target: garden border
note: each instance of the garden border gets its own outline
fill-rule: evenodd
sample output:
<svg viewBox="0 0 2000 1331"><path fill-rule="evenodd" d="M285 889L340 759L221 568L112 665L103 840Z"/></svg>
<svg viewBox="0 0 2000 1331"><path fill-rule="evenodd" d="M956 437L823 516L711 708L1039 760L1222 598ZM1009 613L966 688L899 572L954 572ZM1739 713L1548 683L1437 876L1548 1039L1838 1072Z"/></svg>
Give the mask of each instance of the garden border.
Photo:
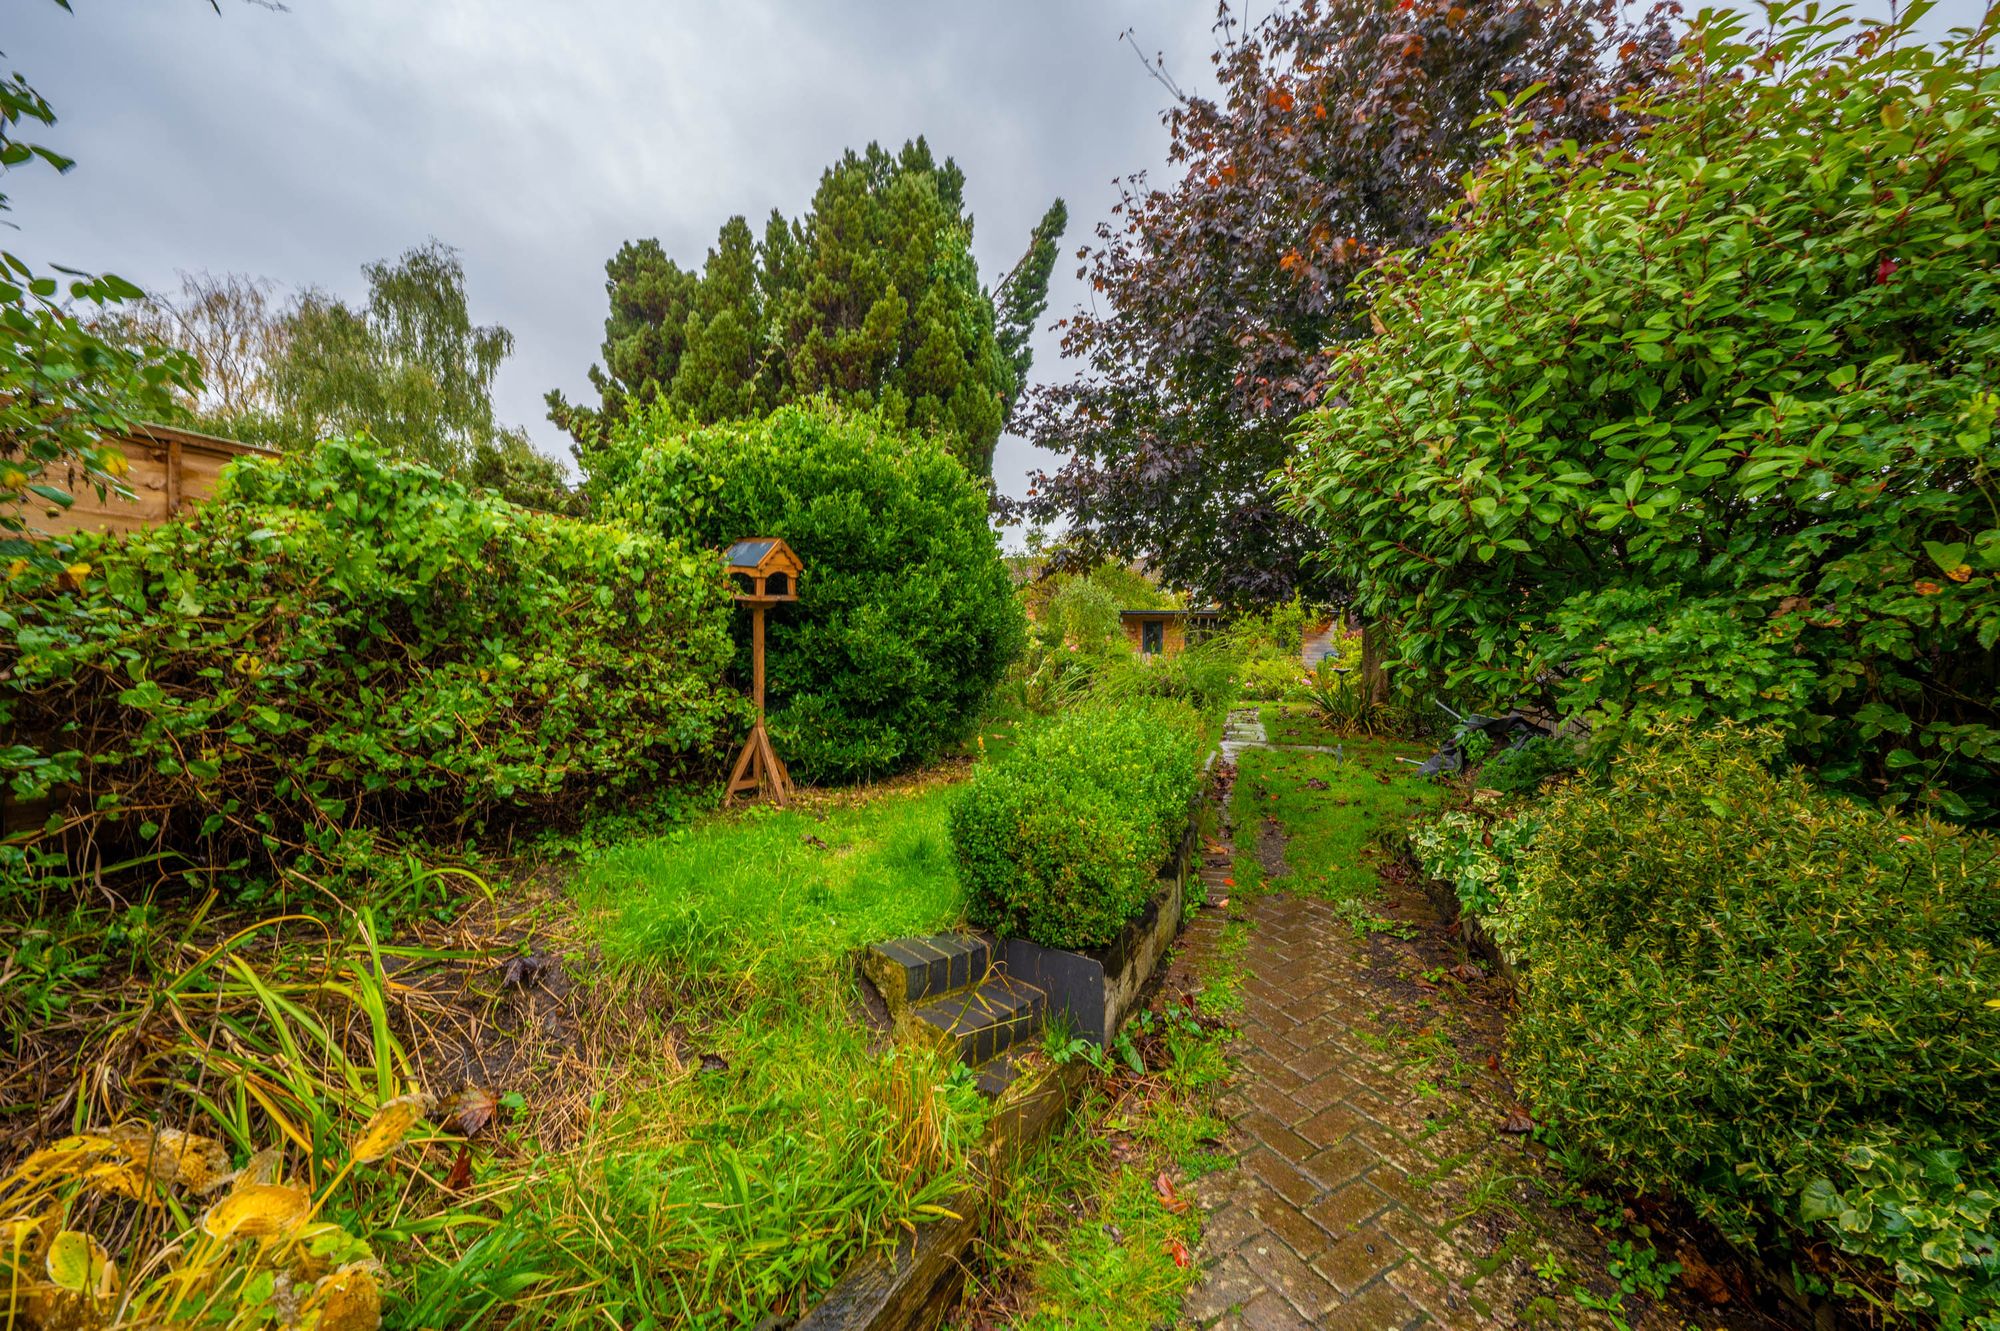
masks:
<svg viewBox="0 0 2000 1331"><path fill-rule="evenodd" d="M955 1198L951 1214L899 1240L890 1251L866 1256L815 1305L790 1324L794 1331L933 1331L958 1298L969 1271L968 1256L996 1199L992 1187L974 1184ZM1106 968L1097 979L1118 1001L1104 1006L1111 1017L1106 1039L1146 992L1181 925L1187 877L1193 872L1200 844L1201 808L1215 794L1212 763L1189 807L1186 828L1159 876L1163 886L1109 948L1082 956L1101 968L1109 961L1119 967L1115 982ZM976 1156L988 1181L1016 1161L1051 1131L1088 1083L1093 1069L1081 1060L1051 1066L1047 1074L1010 1090L989 1124ZM1170 900L1173 928L1160 927L1169 915Z"/></svg>

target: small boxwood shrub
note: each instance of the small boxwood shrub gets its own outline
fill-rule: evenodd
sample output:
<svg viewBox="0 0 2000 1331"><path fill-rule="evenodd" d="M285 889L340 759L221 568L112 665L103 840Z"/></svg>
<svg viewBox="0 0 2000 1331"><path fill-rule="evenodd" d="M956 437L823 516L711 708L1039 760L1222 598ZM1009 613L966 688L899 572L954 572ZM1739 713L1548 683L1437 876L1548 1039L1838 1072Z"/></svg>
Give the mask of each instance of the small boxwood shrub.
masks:
<svg viewBox="0 0 2000 1331"><path fill-rule="evenodd" d="M982 764L950 809L951 833L973 923L1051 947L1084 948L1106 945L1144 906L1154 889L1156 876L1184 829L1200 775L1202 728L1194 710L1170 699L1089 704L1025 728L1008 756Z"/></svg>
<svg viewBox="0 0 2000 1331"><path fill-rule="evenodd" d="M1623 756L1604 781L1564 785L1537 809L1533 846L1519 857L1515 883L1488 874L1530 967L1523 1007L1510 1036L1515 1071L1540 1116L1632 1188L1678 1192L1739 1242L1803 1232L1891 1266L1903 1305L1931 1310L1950 1325L2000 1317L2000 1006L2000 844L1986 834L1900 816L1825 793L1801 773L1773 774L1781 732L1655 730L1650 747Z"/></svg>
<svg viewBox="0 0 2000 1331"><path fill-rule="evenodd" d="M510 808L560 817L592 794L656 782L708 760L739 702L721 680L730 655L727 591L713 555L653 536L531 513L413 466L389 464L367 446L334 441L278 462L237 462L225 475L219 497L178 521L118 538L82 537L64 585L12 591L0 609L0 776L18 799L59 799L40 857L7 846L0 877L87 841L100 852L170 850L167 867L268 869L338 852L356 828L448 834Z"/></svg>
<svg viewBox="0 0 2000 1331"><path fill-rule="evenodd" d="M796 774L816 782L867 779L930 761L946 745L964 738L1025 642L1025 621L989 522L989 495L939 441L818 403L782 408L766 418L694 428L657 409L621 426L615 446L597 457L590 485L599 514L700 545L717 546L751 535L785 539L805 563L797 600L768 616L767 676L771 731L783 758ZM735 677L746 686L751 672L748 615L739 616Z"/></svg>

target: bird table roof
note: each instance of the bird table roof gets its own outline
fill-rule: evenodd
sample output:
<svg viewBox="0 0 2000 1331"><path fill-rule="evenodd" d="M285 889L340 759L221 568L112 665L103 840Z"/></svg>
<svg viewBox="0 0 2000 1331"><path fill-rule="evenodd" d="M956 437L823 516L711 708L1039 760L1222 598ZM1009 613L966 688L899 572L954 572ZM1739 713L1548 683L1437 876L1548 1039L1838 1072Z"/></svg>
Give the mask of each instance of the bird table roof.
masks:
<svg viewBox="0 0 2000 1331"><path fill-rule="evenodd" d="M766 573L776 570L801 571L802 563L785 542L777 538L757 537L736 542L724 552L725 562L731 571Z"/></svg>

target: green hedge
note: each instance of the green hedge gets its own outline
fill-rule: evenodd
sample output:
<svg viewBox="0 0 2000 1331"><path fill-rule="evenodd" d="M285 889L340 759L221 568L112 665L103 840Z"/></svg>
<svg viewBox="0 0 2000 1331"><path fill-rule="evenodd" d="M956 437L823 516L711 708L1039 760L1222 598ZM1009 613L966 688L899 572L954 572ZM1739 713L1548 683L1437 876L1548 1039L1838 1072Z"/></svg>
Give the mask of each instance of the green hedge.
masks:
<svg viewBox="0 0 2000 1331"><path fill-rule="evenodd" d="M1671 77L1630 101L1638 136L1587 152L1520 131L1470 186L1436 245L1377 263L1363 283L1376 335L1337 343L1324 406L1303 425L1288 488L1326 533L1327 577L1352 582L1363 613L1397 621L1402 676L1503 699L1534 691L1605 735L1665 719L1778 725L1794 757L1860 796L1888 795L1958 820L2000 823L2000 405L2000 127L1988 35L1975 23L1933 39L1917 6L1881 26L1790 5L1766 15L1707 9L1690 24Z"/></svg>
<svg viewBox="0 0 2000 1331"><path fill-rule="evenodd" d="M1515 1073L1541 1118L1634 1190L1676 1192L1742 1243L1803 1234L1890 1265L1902 1304L1959 1319L2000 1316L2000 1005L2000 845L1990 836L1887 813L1825 793L1800 773L1772 774L1778 732L1656 730L1650 746L1616 761L1605 781L1567 784L1535 808L1530 847L1492 873L1453 851L1470 843L1447 833L1427 843L1433 867L1469 879L1529 969L1521 1011L1509 1036ZM1488 847L1515 852L1525 838L1498 837Z"/></svg>
<svg viewBox="0 0 2000 1331"><path fill-rule="evenodd" d="M1183 832L1200 777L1203 737L1200 719L1188 705L1171 700L1149 699L1117 703L1093 703L1025 728L1008 756L982 764L954 802L950 816L951 833L973 923L1051 947L1084 948L1107 945L1150 898L1159 872Z"/></svg>
<svg viewBox="0 0 2000 1331"><path fill-rule="evenodd" d="M713 555L651 536L527 512L413 466L390 465L365 446L333 441L279 463L239 462L226 473L219 497L182 520L117 539L82 539L77 577L0 600L0 725L13 739L0 750L0 772L17 798L61 797L69 827L42 847L54 851L83 837L173 852L166 865L287 864L361 826L441 832L514 807L560 816L589 795L662 780L709 753L740 704L721 683L730 652L726 590Z"/></svg>
<svg viewBox="0 0 2000 1331"><path fill-rule="evenodd" d="M749 535L785 538L805 564L797 601L768 615L767 681L771 729L781 756L797 774L819 781L871 778L931 760L945 745L964 738L1025 641L1025 623L988 519L988 495L939 442L887 426L878 419L818 405L782 408L765 419L691 428L658 411L628 422L590 480L600 513L701 545L720 546ZM747 683L750 669L747 626L738 624L737 678Z"/></svg>

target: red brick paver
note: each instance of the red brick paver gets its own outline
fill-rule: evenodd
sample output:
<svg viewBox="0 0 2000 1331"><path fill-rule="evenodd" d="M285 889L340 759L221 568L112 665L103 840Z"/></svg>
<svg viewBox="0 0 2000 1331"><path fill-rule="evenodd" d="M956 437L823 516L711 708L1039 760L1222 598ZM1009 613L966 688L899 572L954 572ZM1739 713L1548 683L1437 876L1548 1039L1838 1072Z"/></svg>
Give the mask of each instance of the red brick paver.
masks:
<svg viewBox="0 0 2000 1331"><path fill-rule="evenodd" d="M1627 1291L1613 1320L1584 1301L1618 1298L1604 1241L1579 1210L1552 1205L1550 1177L1524 1138L1505 1131L1515 1098L1497 1063L1508 997L1500 984L1474 973L1448 980L1443 969L1464 960L1421 893L1393 893L1380 904L1415 936L1362 935L1330 902L1275 892L1239 906L1234 924L1206 910L1184 941L1177 969L1190 978L1241 968L1234 1077L1220 1107L1232 1123L1236 1165L1194 1185L1207 1220L1197 1257L1204 1274L1184 1306L1184 1322L1203 1328L1327 1328L1380 1331L1439 1328L1628 1326L1636 1331L1774 1327L1765 1315L1740 1305L1712 1309L1676 1284L1665 1305ZM1227 857L1213 854L1205 871L1211 902L1226 894Z"/></svg>

